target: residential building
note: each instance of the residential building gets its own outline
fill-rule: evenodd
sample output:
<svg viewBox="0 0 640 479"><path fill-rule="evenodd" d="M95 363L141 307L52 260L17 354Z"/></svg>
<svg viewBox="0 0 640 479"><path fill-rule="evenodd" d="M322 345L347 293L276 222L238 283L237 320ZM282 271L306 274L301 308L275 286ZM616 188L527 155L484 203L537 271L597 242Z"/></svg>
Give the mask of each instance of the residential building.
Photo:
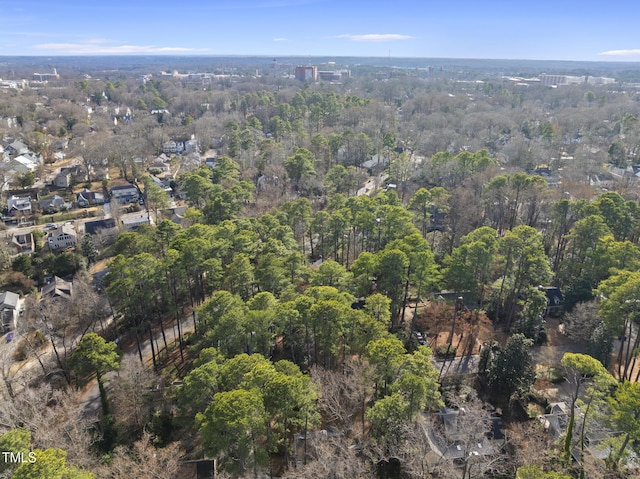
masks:
<svg viewBox="0 0 640 479"><path fill-rule="evenodd" d="M111 218L101 219L103 220L90 221L85 223L85 233L91 235L97 235L106 232L106 233L111 232L117 233L115 219Z"/></svg>
<svg viewBox="0 0 640 479"><path fill-rule="evenodd" d="M57 298L61 297L67 299L71 299L73 289L72 286L73 286L71 281L67 281L57 276L54 276L53 280L42 288L42 297L48 296L52 298Z"/></svg>
<svg viewBox="0 0 640 479"><path fill-rule="evenodd" d="M73 166L66 168L61 168L60 172L56 175L53 181L54 186L61 188L67 188L71 186L75 182L82 181L86 180L86 171L82 167L78 166Z"/></svg>
<svg viewBox="0 0 640 479"><path fill-rule="evenodd" d="M122 215L120 219L122 225L124 230L129 231L134 231L140 226L144 224L152 224L150 216L148 212L143 212L141 213L135 213Z"/></svg>
<svg viewBox="0 0 640 479"><path fill-rule="evenodd" d="M17 140L10 143L5 149L8 154L12 156L17 156L25 154L29 152L29 148L22 142Z"/></svg>
<svg viewBox="0 0 640 479"><path fill-rule="evenodd" d="M171 179L161 179L153 175L150 175L151 178L154 185L158 186L158 187L163 189L166 193L170 195L170 196L173 195L173 191L171 185Z"/></svg>
<svg viewBox="0 0 640 479"><path fill-rule="evenodd" d="M0 293L0 316L2 323L2 333L13 330L17 328L17 319L20 313L21 303L19 295L12 292L7 291Z"/></svg>
<svg viewBox="0 0 640 479"><path fill-rule="evenodd" d="M460 460L471 455L478 456L496 456L501 454L505 439L501 417L492 416L485 410L468 411L464 408L454 409L444 407L435 415L439 420L436 428L424 430L430 447L438 456L451 460Z"/></svg>
<svg viewBox="0 0 640 479"><path fill-rule="evenodd" d="M120 204L128 204L137 202L139 199L139 191L136 185L128 184L124 185L114 186L110 189L110 201L116 201Z"/></svg>
<svg viewBox="0 0 640 479"><path fill-rule="evenodd" d="M53 185L59 188L67 188L71 186L72 180L71 172L64 168L54 177Z"/></svg>
<svg viewBox="0 0 640 479"><path fill-rule="evenodd" d="M170 171L170 158L163 153L158 157L149 165L148 169L151 171L156 170L163 173L166 173Z"/></svg>
<svg viewBox="0 0 640 479"><path fill-rule="evenodd" d="M545 315L556 317L561 315L564 311L564 299L562 293L559 288L550 286L539 286L538 289L545 293L546 298L547 306L545 310Z"/></svg>
<svg viewBox="0 0 640 479"><path fill-rule="evenodd" d="M295 79L301 81L313 81L313 82L317 81L318 72L316 66L297 66L295 69Z"/></svg>
<svg viewBox="0 0 640 479"><path fill-rule="evenodd" d="M52 250L57 250L75 246L77 243L77 237L75 227L70 223L66 223L49 232L47 239L49 246Z"/></svg>
<svg viewBox="0 0 640 479"><path fill-rule="evenodd" d="M30 197L23 197L11 196L7 202L7 211L10 216L30 216L32 213L32 206Z"/></svg>
<svg viewBox="0 0 640 479"><path fill-rule="evenodd" d="M21 234L14 234L11 242L10 246L16 254L32 254L35 250L35 244L33 236L31 232L27 233Z"/></svg>
<svg viewBox="0 0 640 479"><path fill-rule="evenodd" d="M183 150L183 145L175 141L171 140L163 144L162 149L162 150L164 154L174 154L181 153Z"/></svg>
<svg viewBox="0 0 640 479"><path fill-rule="evenodd" d="M39 156L27 153L18 156L10 160L9 164L9 168L19 174L24 174L32 171L36 169L38 165L42 162L42 158Z"/></svg>
<svg viewBox="0 0 640 479"><path fill-rule="evenodd" d="M199 147L197 140L193 139L184 142L184 151L187 152L194 152L198 153L200 152Z"/></svg>
<svg viewBox="0 0 640 479"><path fill-rule="evenodd" d="M51 198L47 199L40 202L40 209L45 213L52 214L59 211L63 210L70 209L71 204L66 202L60 195L55 195Z"/></svg>
<svg viewBox="0 0 640 479"><path fill-rule="evenodd" d="M100 192L92 192L85 188L82 192L77 193L76 197L76 201L79 207L87 207L95 205L103 205L105 202L104 194Z"/></svg>

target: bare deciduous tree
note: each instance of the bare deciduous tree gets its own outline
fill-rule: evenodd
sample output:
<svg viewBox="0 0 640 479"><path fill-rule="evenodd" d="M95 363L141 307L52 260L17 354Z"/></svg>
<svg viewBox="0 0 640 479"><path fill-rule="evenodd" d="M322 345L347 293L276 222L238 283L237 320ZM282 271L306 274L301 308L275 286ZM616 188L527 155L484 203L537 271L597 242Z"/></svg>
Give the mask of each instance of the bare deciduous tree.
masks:
<svg viewBox="0 0 640 479"><path fill-rule="evenodd" d="M135 477L150 479L172 479L177 477L180 467L180 450L177 443L173 443L163 448L154 447L151 434L145 432L142 438L133 445L131 449L121 446L115 447L110 463L99 469L99 477L107 479L127 479Z"/></svg>
<svg viewBox="0 0 640 479"><path fill-rule="evenodd" d="M153 398L149 395L156 394L152 390L158 379L156 374L133 356L126 356L121 363L117 381L113 381L110 397L115 419L134 436L139 435L150 415Z"/></svg>
<svg viewBox="0 0 640 479"><path fill-rule="evenodd" d="M360 432L364 432L364 413L366 398L371 394L370 385L373 382L369 379L372 373L370 365L364 359L348 359L345 363L342 371L327 370L316 366L312 368L311 376L321 392L319 402L319 408L330 423L336 426L345 434L356 429L356 424L360 423Z"/></svg>

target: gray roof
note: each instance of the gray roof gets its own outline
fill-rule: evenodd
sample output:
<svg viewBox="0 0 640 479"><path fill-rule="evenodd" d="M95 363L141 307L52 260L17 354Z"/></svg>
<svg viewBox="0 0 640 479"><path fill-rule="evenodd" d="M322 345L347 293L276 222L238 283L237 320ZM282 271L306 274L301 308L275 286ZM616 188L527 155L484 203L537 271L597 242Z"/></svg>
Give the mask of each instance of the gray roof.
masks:
<svg viewBox="0 0 640 479"><path fill-rule="evenodd" d="M19 298L19 295L12 292L7 291L0 293L0 309L4 309L8 308L12 309L16 309Z"/></svg>
<svg viewBox="0 0 640 479"><path fill-rule="evenodd" d="M46 285L42 288L42 296L49 295L53 297L61 297L70 298L72 293L72 282L66 281L58 276L54 276L54 280L50 283Z"/></svg>

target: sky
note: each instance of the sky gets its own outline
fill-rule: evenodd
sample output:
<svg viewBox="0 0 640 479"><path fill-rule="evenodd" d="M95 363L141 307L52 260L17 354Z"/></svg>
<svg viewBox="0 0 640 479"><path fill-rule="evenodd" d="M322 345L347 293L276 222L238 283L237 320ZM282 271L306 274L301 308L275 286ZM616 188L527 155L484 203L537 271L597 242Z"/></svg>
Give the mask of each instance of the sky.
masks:
<svg viewBox="0 0 640 479"><path fill-rule="evenodd" d="M640 1L591 2L574 0L367 0L106 0L0 0L0 56L117 55L158 55L333 56L567 60L586 61L640 61Z"/></svg>

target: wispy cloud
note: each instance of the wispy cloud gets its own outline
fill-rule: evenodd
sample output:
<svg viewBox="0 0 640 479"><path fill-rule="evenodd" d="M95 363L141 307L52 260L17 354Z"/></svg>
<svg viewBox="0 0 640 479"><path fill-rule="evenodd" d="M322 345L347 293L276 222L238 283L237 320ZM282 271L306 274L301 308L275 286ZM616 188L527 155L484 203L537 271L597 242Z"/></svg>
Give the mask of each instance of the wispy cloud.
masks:
<svg viewBox="0 0 640 479"><path fill-rule="evenodd" d="M413 39L414 37L408 35L396 34L362 34L358 35L350 34L342 34L335 37L347 39L354 42L387 42L407 40Z"/></svg>
<svg viewBox="0 0 640 479"><path fill-rule="evenodd" d="M283 37L276 37L278 38L273 38L273 41L276 42L284 42L288 41L288 39Z"/></svg>
<svg viewBox="0 0 640 479"><path fill-rule="evenodd" d="M96 55L105 54L109 55L128 54L162 54L200 52L208 51L205 49L199 49L180 47L145 45L125 45L113 43L103 40L91 40L80 43L47 43L34 45L33 49L61 54L78 55Z"/></svg>
<svg viewBox="0 0 640 479"><path fill-rule="evenodd" d="M0 31L0 35L5 36L12 36L35 37L46 37L53 38L61 36L59 35L48 32L26 31L5 31Z"/></svg>
<svg viewBox="0 0 640 479"><path fill-rule="evenodd" d="M640 56L640 49L623 49L621 50L611 50L602 52L597 55L601 56L625 57L634 56Z"/></svg>

